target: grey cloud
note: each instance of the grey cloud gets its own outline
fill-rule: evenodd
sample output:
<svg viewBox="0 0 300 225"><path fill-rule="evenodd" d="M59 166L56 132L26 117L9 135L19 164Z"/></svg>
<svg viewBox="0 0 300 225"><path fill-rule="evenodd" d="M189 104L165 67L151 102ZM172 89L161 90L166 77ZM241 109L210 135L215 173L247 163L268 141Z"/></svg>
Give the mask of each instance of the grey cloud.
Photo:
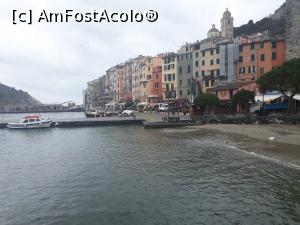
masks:
<svg viewBox="0 0 300 225"><path fill-rule="evenodd" d="M249 19L257 20L271 13L282 4L285 0L255 0L251 1L241 0L188 0L184 1L178 0L148 0L144 1L136 0L122 0L117 1L91 0L84 1L76 0L43 0L39 1L33 0L0 0L0 24L1 28L0 45L0 82L28 91L36 98L45 103L60 102L67 100L75 100L78 104L82 102L82 90L86 87L86 82L102 75L109 67L126 60L139 54L151 55L167 51L175 51L181 44L206 38L206 32L214 22L219 27L220 19L226 7L230 9L235 19L236 26L246 23ZM105 8L118 11L130 9L143 10L150 8L157 9L159 13L159 19L157 23L124 24L34 24L31 28L23 25L13 26L11 20L11 13L13 9L32 9L36 12L43 9L56 10L72 9L81 11L97 9Z"/></svg>

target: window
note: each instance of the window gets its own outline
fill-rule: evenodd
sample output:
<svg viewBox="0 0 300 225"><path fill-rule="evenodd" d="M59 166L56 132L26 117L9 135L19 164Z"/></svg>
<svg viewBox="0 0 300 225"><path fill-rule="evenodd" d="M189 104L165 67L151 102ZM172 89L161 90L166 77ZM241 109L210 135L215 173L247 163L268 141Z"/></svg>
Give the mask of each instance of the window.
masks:
<svg viewBox="0 0 300 225"><path fill-rule="evenodd" d="M205 66L205 60L202 60L202 66Z"/></svg>
<svg viewBox="0 0 300 225"><path fill-rule="evenodd" d="M243 56L240 56L239 58L239 62L242 63L243 61Z"/></svg>
<svg viewBox="0 0 300 225"><path fill-rule="evenodd" d="M276 41L272 41L272 49L276 49L277 47L277 42Z"/></svg>
<svg viewBox="0 0 300 225"><path fill-rule="evenodd" d="M151 70L149 65L148 67L148 71L150 71Z"/></svg>
<svg viewBox="0 0 300 225"><path fill-rule="evenodd" d="M216 54L219 54L219 48L216 49Z"/></svg>
<svg viewBox="0 0 300 225"><path fill-rule="evenodd" d="M188 86L192 85L191 84L191 79L188 79L187 82L188 82Z"/></svg>
<svg viewBox="0 0 300 225"><path fill-rule="evenodd" d="M256 67L254 66L252 66L252 73L255 73L256 71Z"/></svg>
<svg viewBox="0 0 300 225"><path fill-rule="evenodd" d="M250 75L251 71L251 66L249 66L248 68L248 72Z"/></svg>
<svg viewBox="0 0 300 225"><path fill-rule="evenodd" d="M205 76L205 72L206 71L202 70L202 76Z"/></svg>
<svg viewBox="0 0 300 225"><path fill-rule="evenodd" d="M264 48L264 42L261 42L260 44L260 48Z"/></svg>
<svg viewBox="0 0 300 225"><path fill-rule="evenodd" d="M205 51L202 52L202 57L205 57Z"/></svg>
<svg viewBox="0 0 300 225"><path fill-rule="evenodd" d="M220 64L220 59L217 59L216 62L216 64Z"/></svg>
<svg viewBox="0 0 300 225"><path fill-rule="evenodd" d="M262 68L264 67L260 68L260 75L263 75L264 73L264 68Z"/></svg>
<svg viewBox="0 0 300 225"><path fill-rule="evenodd" d="M180 90L180 94L182 97L182 90Z"/></svg>
<svg viewBox="0 0 300 225"><path fill-rule="evenodd" d="M209 87L209 80L206 80L205 82L205 86L208 87Z"/></svg>
<svg viewBox="0 0 300 225"><path fill-rule="evenodd" d="M156 75L156 79L160 78L159 77L157 73Z"/></svg>
<svg viewBox="0 0 300 225"><path fill-rule="evenodd" d="M147 80L151 80L152 78L152 76L151 75L147 75Z"/></svg>
<svg viewBox="0 0 300 225"><path fill-rule="evenodd" d="M239 69L239 74L242 74L243 70L241 66Z"/></svg>
<svg viewBox="0 0 300 225"><path fill-rule="evenodd" d="M220 75L220 70L218 68L217 73L217 75Z"/></svg>
<svg viewBox="0 0 300 225"><path fill-rule="evenodd" d="M182 67L180 65L179 70L179 75L182 75Z"/></svg>
<svg viewBox="0 0 300 225"><path fill-rule="evenodd" d="M210 55L213 55L214 54L214 50L212 48L210 51Z"/></svg>
<svg viewBox="0 0 300 225"><path fill-rule="evenodd" d="M197 52L195 52L195 57L198 58L199 57L199 53Z"/></svg>
<svg viewBox="0 0 300 225"><path fill-rule="evenodd" d="M166 91L169 91L169 84L166 84Z"/></svg>
<svg viewBox="0 0 300 225"><path fill-rule="evenodd" d="M276 52L272 52L272 58L273 60L277 59L277 53Z"/></svg>
<svg viewBox="0 0 300 225"><path fill-rule="evenodd" d="M190 95L190 90L189 91L188 89L187 94Z"/></svg>
<svg viewBox="0 0 300 225"><path fill-rule="evenodd" d="M199 74L197 70L195 73L195 77L199 77Z"/></svg>
<svg viewBox="0 0 300 225"><path fill-rule="evenodd" d="M253 53L251 56L251 61L255 61L255 55Z"/></svg>
<svg viewBox="0 0 300 225"><path fill-rule="evenodd" d="M167 80L167 75L165 75L165 83Z"/></svg>
<svg viewBox="0 0 300 225"><path fill-rule="evenodd" d="M251 50L254 50L255 48L255 43L251 43Z"/></svg>
<svg viewBox="0 0 300 225"><path fill-rule="evenodd" d="M188 64L187 73L191 73L191 66L189 65Z"/></svg>
<svg viewBox="0 0 300 225"><path fill-rule="evenodd" d="M175 74L173 74L173 81L175 81Z"/></svg>
<svg viewBox="0 0 300 225"><path fill-rule="evenodd" d="M263 54L261 54L260 59L261 61L265 61L265 55Z"/></svg>
<svg viewBox="0 0 300 225"><path fill-rule="evenodd" d="M210 65L214 65L214 60L210 60Z"/></svg>
<svg viewBox="0 0 300 225"><path fill-rule="evenodd" d="M212 75L213 77L214 73L214 70L212 70L211 72L210 70L210 75Z"/></svg>
<svg viewBox="0 0 300 225"><path fill-rule="evenodd" d="M182 80L179 80L179 85L181 88L182 84Z"/></svg>
<svg viewBox="0 0 300 225"><path fill-rule="evenodd" d="M240 45L239 48L239 52L243 52L243 45Z"/></svg>
<svg viewBox="0 0 300 225"><path fill-rule="evenodd" d="M199 61L197 61L199 60L195 61L195 67L198 67L199 65Z"/></svg>
<svg viewBox="0 0 300 225"><path fill-rule="evenodd" d="M171 74L168 74L168 81L171 81Z"/></svg>
<svg viewBox="0 0 300 225"><path fill-rule="evenodd" d="M174 84L171 84L171 89L173 92L174 88Z"/></svg>

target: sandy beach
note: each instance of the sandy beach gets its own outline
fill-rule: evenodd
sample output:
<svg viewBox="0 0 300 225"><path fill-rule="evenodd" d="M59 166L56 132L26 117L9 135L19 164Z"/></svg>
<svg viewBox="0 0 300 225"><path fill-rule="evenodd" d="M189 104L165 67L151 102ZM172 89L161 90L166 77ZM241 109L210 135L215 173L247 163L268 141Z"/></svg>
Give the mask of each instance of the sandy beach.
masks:
<svg viewBox="0 0 300 225"><path fill-rule="evenodd" d="M272 142L291 144L296 145L300 145L300 126L298 125L248 125L216 124L208 124L200 126L199 125L199 129L214 130L220 131L226 133L245 135L252 138L256 138L262 140L270 141L269 138L271 137L275 137L275 140L272 140Z"/></svg>

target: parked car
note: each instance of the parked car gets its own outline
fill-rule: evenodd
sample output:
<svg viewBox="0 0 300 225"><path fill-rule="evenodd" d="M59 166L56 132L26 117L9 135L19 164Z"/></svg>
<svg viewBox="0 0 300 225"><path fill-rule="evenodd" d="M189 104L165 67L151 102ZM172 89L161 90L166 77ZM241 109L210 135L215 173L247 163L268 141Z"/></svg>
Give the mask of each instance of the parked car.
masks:
<svg viewBox="0 0 300 225"><path fill-rule="evenodd" d="M169 105L164 103L160 103L162 104L159 104L159 111L162 112L167 112L169 109Z"/></svg>
<svg viewBox="0 0 300 225"><path fill-rule="evenodd" d="M134 111L132 110L123 110L121 114L121 116L130 116L134 115Z"/></svg>

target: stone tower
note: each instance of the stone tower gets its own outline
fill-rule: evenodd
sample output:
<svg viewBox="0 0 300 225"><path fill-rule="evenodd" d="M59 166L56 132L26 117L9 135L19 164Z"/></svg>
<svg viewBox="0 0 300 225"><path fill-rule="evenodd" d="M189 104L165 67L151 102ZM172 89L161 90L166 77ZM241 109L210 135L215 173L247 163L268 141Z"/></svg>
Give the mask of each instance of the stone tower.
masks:
<svg viewBox="0 0 300 225"><path fill-rule="evenodd" d="M295 58L300 58L300 0L287 0L286 5L287 3L286 18L286 56L287 60L289 60Z"/></svg>
<svg viewBox="0 0 300 225"><path fill-rule="evenodd" d="M228 8L227 8L223 15L223 18L221 20L221 36L227 39L233 40L233 27L234 29L233 22L233 17L231 15L230 11L228 11Z"/></svg>

